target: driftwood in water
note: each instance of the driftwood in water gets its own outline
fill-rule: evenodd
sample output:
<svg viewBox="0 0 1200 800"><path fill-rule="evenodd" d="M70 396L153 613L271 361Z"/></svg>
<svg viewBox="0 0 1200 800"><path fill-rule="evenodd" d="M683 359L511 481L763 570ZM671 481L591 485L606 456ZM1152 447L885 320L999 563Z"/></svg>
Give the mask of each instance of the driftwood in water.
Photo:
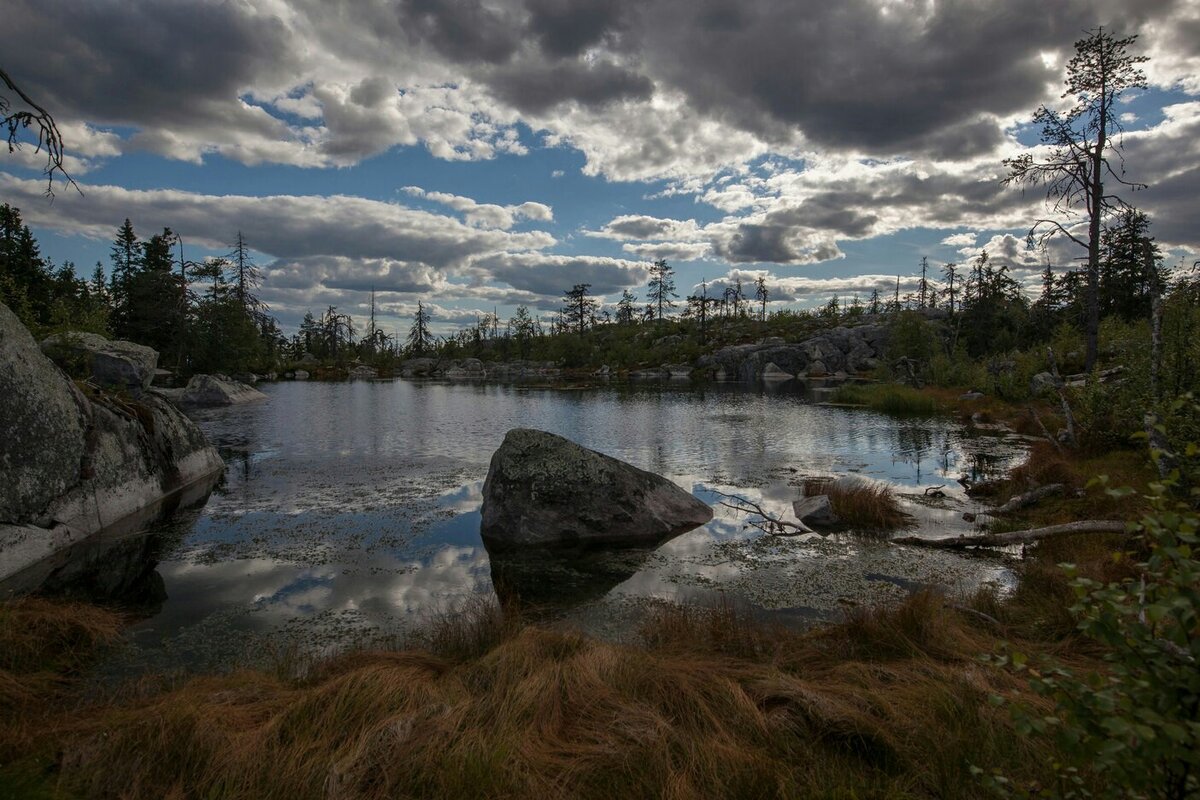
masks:
<svg viewBox="0 0 1200 800"><path fill-rule="evenodd" d="M1088 520L1021 531L987 534L976 536L963 536L938 539L928 539L912 536L901 537L890 540L891 544L901 544L940 549L965 549L975 547L1002 547L1033 542L1057 535L1076 533L1124 533L1128 524L1122 521L1100 520Z"/></svg>
<svg viewBox="0 0 1200 800"><path fill-rule="evenodd" d="M1046 497L1063 492L1065 488L1065 484L1057 483L1045 485L1015 496L1002 505L990 510L991 514L1008 514L1035 504Z"/></svg>
<svg viewBox="0 0 1200 800"><path fill-rule="evenodd" d="M817 532L800 522L791 522L779 519L768 513L758 504L739 495L729 494L713 490L713 493L733 502L719 502L720 505L740 513L753 515L746 520L746 524L770 535L777 536L795 536Z"/></svg>

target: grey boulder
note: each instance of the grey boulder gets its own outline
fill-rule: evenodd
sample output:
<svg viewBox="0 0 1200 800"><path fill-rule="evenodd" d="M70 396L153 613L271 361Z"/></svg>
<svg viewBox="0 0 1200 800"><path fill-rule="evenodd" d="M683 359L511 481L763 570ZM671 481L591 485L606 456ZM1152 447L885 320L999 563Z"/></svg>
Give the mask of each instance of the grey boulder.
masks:
<svg viewBox="0 0 1200 800"><path fill-rule="evenodd" d="M0 303L0 429L0 576L5 579L102 529L106 529L171 498L202 481L217 477L224 463L194 423L163 399L148 391L133 399L90 390L86 396L42 351L12 312Z"/></svg>
<svg viewBox="0 0 1200 800"><path fill-rule="evenodd" d="M186 408L198 408L226 406L267 399L266 395L250 386L220 375L197 374L191 378L179 398L179 404Z"/></svg>
<svg viewBox="0 0 1200 800"><path fill-rule="evenodd" d="M47 337L41 344L42 351L70 372L77 366L85 370L96 384L106 387L130 390L136 393L148 388L156 373L158 353L152 348L122 340L110 340L98 334L83 332L64 332Z"/></svg>
<svg viewBox="0 0 1200 800"><path fill-rule="evenodd" d="M712 508L666 479L544 431L519 428L510 430L499 448L493 455L483 490L481 534L489 546L622 545L654 543L711 521Z"/></svg>
<svg viewBox="0 0 1200 800"><path fill-rule="evenodd" d="M815 495L806 497L793 501L793 511L795 516L801 523L813 527L830 527L838 524L840 520L833 510L830 498L826 495Z"/></svg>

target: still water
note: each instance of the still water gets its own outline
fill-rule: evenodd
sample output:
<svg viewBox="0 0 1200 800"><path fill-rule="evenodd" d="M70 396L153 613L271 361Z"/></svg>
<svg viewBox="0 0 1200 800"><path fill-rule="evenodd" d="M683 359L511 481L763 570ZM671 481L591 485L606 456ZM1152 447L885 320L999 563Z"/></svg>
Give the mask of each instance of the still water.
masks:
<svg viewBox="0 0 1200 800"><path fill-rule="evenodd" d="M629 385L576 389L398 381L266 384L267 402L197 413L196 420L228 462L226 478L202 506L179 512L98 558L110 573L128 562L144 617L132 627L126 668L173 666L209 667L288 642L321 649L403 630L476 597L492 597L494 582L541 608L541 614L611 637L626 635L647 603L733 600L766 617L799 624L838 616L847 605L901 597L915 586L933 584L966 593L987 582L1005 586L1011 577L1002 560L887 545L881 538L849 532L832 536L772 537L746 527L744 518L719 506L713 522L651 549L492 562L479 537L481 490L491 455L511 427L542 428L665 476L715 506L720 492L740 494L787 520L803 477L853 474L895 484L921 535L944 536L967 530L961 513L973 507L955 480L1005 469L1024 452L1019 441L971 435L952 419L899 419L864 410L816 405L795 382L776 387ZM948 498L930 502L921 497L924 487L944 485Z"/></svg>

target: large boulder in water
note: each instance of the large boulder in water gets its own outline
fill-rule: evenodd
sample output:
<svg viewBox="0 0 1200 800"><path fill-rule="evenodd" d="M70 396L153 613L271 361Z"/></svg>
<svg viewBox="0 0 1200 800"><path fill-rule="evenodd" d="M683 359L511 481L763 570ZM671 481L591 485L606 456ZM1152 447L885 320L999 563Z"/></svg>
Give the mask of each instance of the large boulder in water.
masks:
<svg viewBox="0 0 1200 800"><path fill-rule="evenodd" d="M483 490L482 537L492 546L623 544L653 543L706 523L712 519L712 508L666 479L547 432L521 428L510 430L493 456Z"/></svg>
<svg viewBox="0 0 1200 800"><path fill-rule="evenodd" d="M221 375L197 374L191 378L179 398L179 404L186 408L198 408L226 406L266 399L266 395L252 387Z"/></svg>
<svg viewBox="0 0 1200 800"><path fill-rule="evenodd" d="M158 359L158 352L149 347L122 340L110 340L98 334L72 331L52 335L43 341L41 347L44 352L62 366L68 368L77 364L100 386L129 390L136 394L148 387L155 376Z"/></svg>
<svg viewBox="0 0 1200 800"><path fill-rule="evenodd" d="M224 464L197 427L166 401L147 392L133 400L126 394L112 395L89 388L86 396L42 351L12 312L0 303L0 429L0 581L70 545L175 496L202 481L216 479Z"/></svg>

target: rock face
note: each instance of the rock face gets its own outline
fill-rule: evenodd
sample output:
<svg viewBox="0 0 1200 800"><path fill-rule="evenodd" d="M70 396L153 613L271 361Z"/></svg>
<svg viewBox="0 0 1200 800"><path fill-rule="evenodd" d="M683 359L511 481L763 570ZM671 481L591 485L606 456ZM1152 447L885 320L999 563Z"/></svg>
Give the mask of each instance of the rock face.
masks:
<svg viewBox="0 0 1200 800"><path fill-rule="evenodd" d="M358 365L349 371L348 376L348 380L370 380L378 377L378 371L374 368L364 365Z"/></svg>
<svg viewBox="0 0 1200 800"><path fill-rule="evenodd" d="M42 343L41 350L60 364L67 362L78 364L90 373L91 379L100 386L129 390L136 394L148 388L156 373L158 353L152 348L121 340L110 340L97 334L81 332L64 332L47 338Z"/></svg>
<svg viewBox="0 0 1200 800"><path fill-rule="evenodd" d="M841 373L854 373L872 369L885 354L888 338L888 327L879 323L868 323L850 327L840 327L825 331L800 343L787 344L775 337L767 338L760 344L733 345L701 357L696 363L696 367L717 379L746 382L777 379L787 376L812 376Z"/></svg>
<svg viewBox="0 0 1200 800"><path fill-rule="evenodd" d="M179 404L186 408L219 407L267 399L266 395L250 386L221 375L210 375L198 374L191 378L179 398Z"/></svg>
<svg viewBox="0 0 1200 800"><path fill-rule="evenodd" d="M482 535L490 547L609 544L620 545L653 543L706 523L712 519L712 508L664 478L578 445L562 437L541 431L520 428L511 430L493 456L483 490Z"/></svg>
<svg viewBox="0 0 1200 800"><path fill-rule="evenodd" d="M48 359L10 309L0 304L0 396L6 401L0 404L0 580L195 483L218 476L224 464L193 423L163 398L147 393L132 401L100 393L88 398Z"/></svg>

